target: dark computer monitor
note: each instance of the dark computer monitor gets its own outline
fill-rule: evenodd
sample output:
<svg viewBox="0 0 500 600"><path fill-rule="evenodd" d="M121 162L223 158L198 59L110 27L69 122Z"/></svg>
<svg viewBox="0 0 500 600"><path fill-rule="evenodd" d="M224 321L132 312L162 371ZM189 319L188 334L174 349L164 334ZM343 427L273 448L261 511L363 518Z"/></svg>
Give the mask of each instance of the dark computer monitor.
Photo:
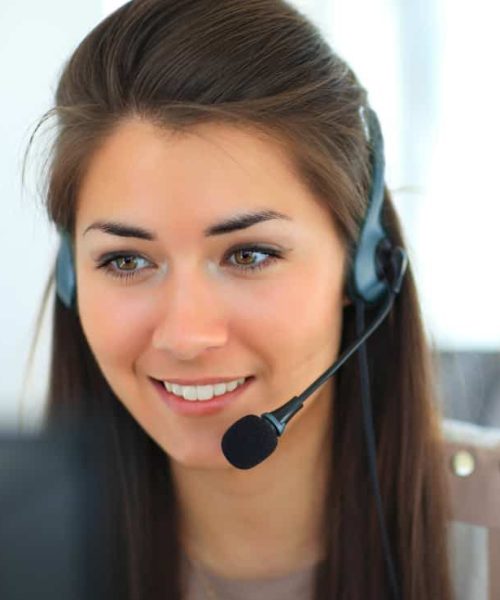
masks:
<svg viewBox="0 0 500 600"><path fill-rule="evenodd" d="M120 597L114 589L115 584L110 576L113 558L106 532L109 506L106 494L107 484L102 458L95 444L91 426L81 424L65 428L61 427L40 433L20 434L0 428L0 599L5 600L25 600L33 598L40 600L108 600Z"/></svg>

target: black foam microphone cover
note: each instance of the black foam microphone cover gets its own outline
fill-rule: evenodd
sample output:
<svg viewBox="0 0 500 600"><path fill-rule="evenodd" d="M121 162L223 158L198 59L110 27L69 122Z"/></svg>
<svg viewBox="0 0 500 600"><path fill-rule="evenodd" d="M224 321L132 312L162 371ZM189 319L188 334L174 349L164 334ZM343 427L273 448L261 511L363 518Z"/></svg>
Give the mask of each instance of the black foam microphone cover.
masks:
<svg viewBox="0 0 500 600"><path fill-rule="evenodd" d="M248 469L252 468L264 460L274 451L277 446L278 438L277 432L273 425L264 418L253 415L248 415L241 418L228 429L224 435L221 442L222 451L229 462L234 466L240 469Z"/></svg>

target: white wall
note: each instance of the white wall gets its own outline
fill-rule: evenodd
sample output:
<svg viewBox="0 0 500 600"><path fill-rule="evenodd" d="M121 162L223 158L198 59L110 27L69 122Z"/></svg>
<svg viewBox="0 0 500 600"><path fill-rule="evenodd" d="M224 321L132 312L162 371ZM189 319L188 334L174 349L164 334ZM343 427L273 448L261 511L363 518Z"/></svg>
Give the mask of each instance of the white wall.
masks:
<svg viewBox="0 0 500 600"><path fill-rule="evenodd" d="M55 251L55 236L49 228L36 196L36 183L31 172L23 191L21 184L21 166L23 155L35 122L51 105L57 76L63 62L80 40L101 18L101 0L87 0L80 2L61 0L23 0L1 0L0 5L0 71L1 75L0 114L0 197L2 219L0 219L0 251L2 271L0 281L0 422L11 421L17 414L22 377L34 326L34 320ZM40 363L36 372L26 408L29 415L36 410L46 383L46 371L42 358L48 354L48 336L45 336ZM33 156L29 163L35 167Z"/></svg>
<svg viewBox="0 0 500 600"><path fill-rule="evenodd" d="M473 3L450 0L420 0L413 2L398 0L331 0L330 40L332 44L351 64L369 91L372 103L379 113L386 140L389 187L397 191L395 201L404 222L428 332L439 350L499 351L500 345L500 291L498 235L500 216L500 194L498 182L498 143L500 127L497 111L500 101L500 79L498 72L500 7L498 3L482 0Z"/></svg>

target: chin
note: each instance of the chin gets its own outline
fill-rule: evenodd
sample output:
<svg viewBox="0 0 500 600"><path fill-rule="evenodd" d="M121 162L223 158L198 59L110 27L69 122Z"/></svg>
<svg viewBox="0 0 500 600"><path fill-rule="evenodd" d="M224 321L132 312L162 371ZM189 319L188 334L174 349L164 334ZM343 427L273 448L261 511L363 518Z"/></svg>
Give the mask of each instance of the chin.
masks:
<svg viewBox="0 0 500 600"><path fill-rule="evenodd" d="M210 447L197 445L196 447L189 448L185 448L181 451L176 452L174 451L167 452L169 459L180 467L192 469L215 469L232 468L222 452L218 441L215 445Z"/></svg>

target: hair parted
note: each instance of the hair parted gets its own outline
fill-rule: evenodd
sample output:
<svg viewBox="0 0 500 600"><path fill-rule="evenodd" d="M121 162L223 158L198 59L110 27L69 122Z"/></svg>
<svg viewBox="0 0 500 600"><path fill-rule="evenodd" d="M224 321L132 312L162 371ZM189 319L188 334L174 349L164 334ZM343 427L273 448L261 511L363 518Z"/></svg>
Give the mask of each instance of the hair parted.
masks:
<svg viewBox="0 0 500 600"><path fill-rule="evenodd" d="M56 134L50 150L44 202L51 222L73 234L79 187L95 150L126 120L138 119L179 134L204 123L224 123L246 128L281 145L297 173L318 200L328 207L345 247L353 249L366 209L370 184L370 147L359 112L367 103L367 94L348 65L333 51L310 21L284 0L137 0L127 3L101 21L78 45L60 73L54 105L41 119L30 140L29 148L40 125L56 116ZM404 600L451 599L447 541L448 501L431 355L425 336L411 264L388 318L367 341L379 478L388 531ZM181 600L176 498L164 453L120 404L100 371L85 338L77 313L69 310L56 299L54 309L53 342L46 416L47 424L69 411L83 416L99 414L110 445L106 457L116 478L109 481L116 508L110 540L117 555L115 578L123 583L123 600L161 600ZM349 360L335 377L333 434L330 449L333 465L325 505L325 560L317 570L314 600L379 600L390 596L374 500L369 481L363 434L358 362ZM386 188L383 213L384 227L393 243L405 247L402 229L389 192ZM345 307L340 352L356 338L353 306Z"/></svg>

